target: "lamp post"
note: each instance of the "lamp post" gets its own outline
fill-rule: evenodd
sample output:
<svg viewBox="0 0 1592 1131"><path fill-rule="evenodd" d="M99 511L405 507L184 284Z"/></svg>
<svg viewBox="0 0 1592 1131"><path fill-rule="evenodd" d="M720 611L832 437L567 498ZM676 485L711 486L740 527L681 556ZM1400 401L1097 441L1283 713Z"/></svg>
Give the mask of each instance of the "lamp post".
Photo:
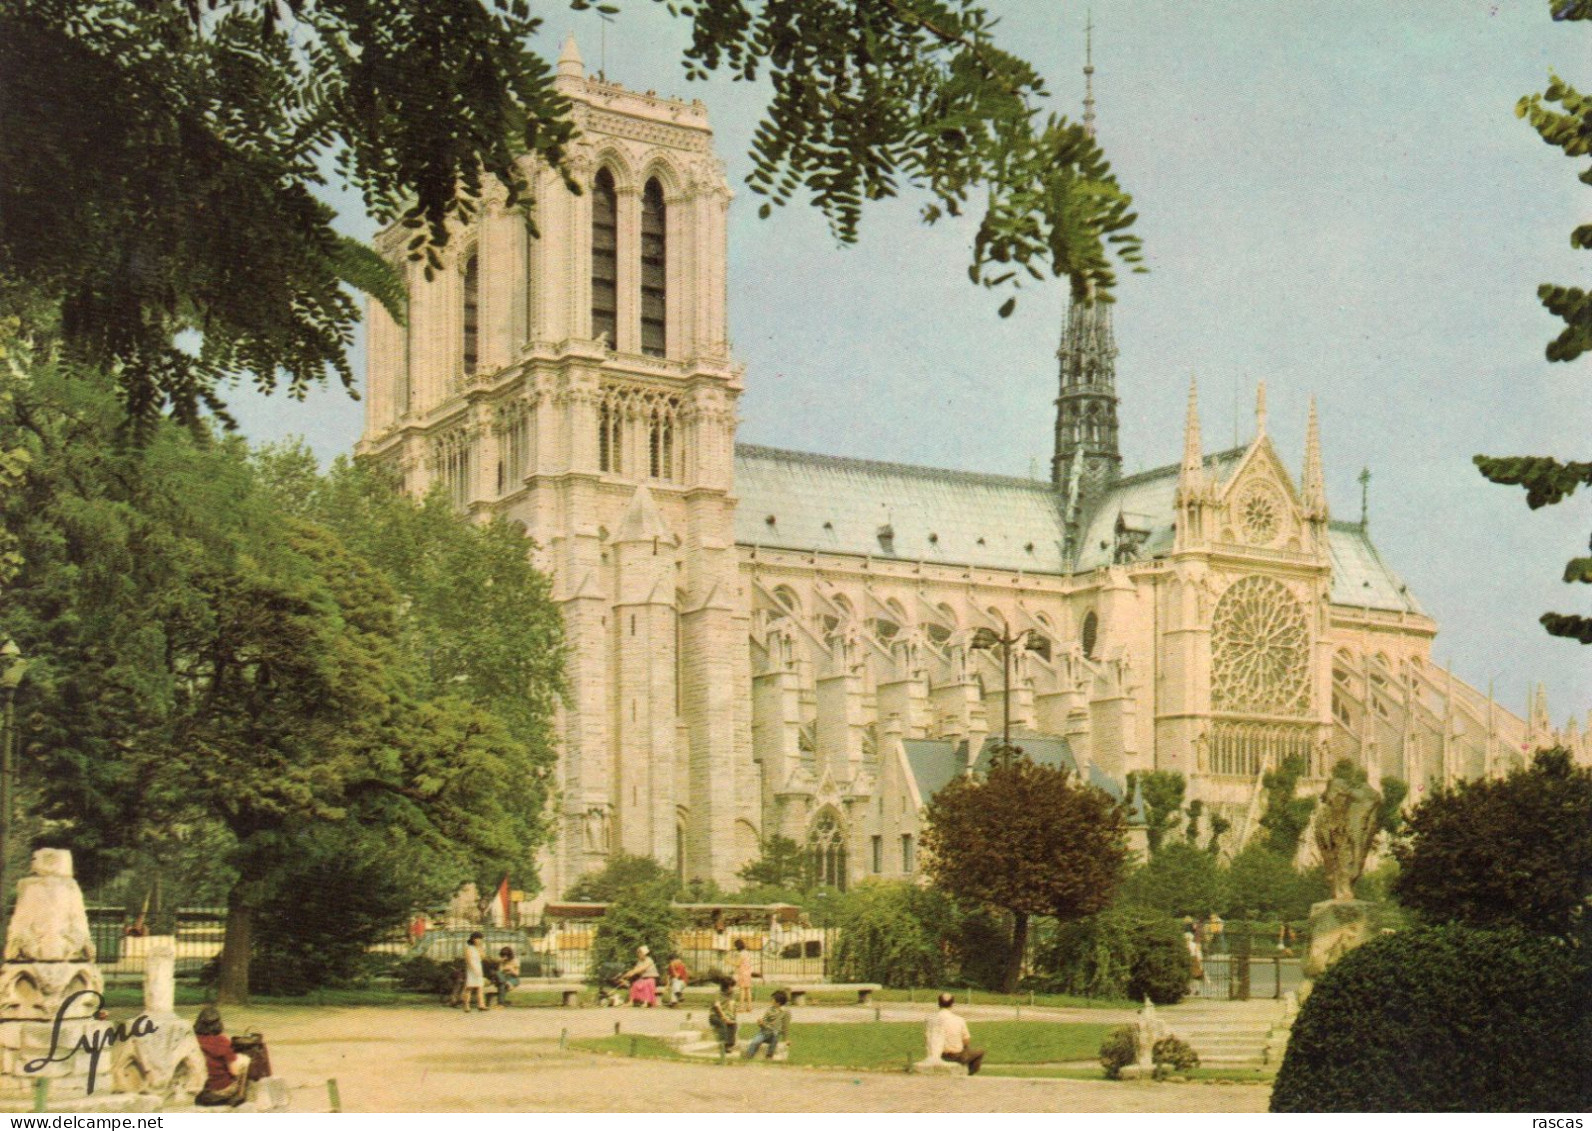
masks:
<svg viewBox="0 0 1592 1131"><path fill-rule="evenodd" d="M1034 630L1026 630L1013 634L1006 619L1002 616L1002 630L999 634L989 627L980 627L974 633L969 646L976 649L1001 648L1003 656L1003 754L1006 758L1011 756L1011 720L1010 701L1011 679L1011 656L1013 647L1020 645L1026 650L1035 648L1042 637Z"/></svg>
<svg viewBox="0 0 1592 1131"><path fill-rule="evenodd" d="M10 902L7 868L9 853L13 803L14 753L14 701L16 691L25 673L27 665L14 641L8 638L0 647L0 726L0 918L4 918Z"/></svg>

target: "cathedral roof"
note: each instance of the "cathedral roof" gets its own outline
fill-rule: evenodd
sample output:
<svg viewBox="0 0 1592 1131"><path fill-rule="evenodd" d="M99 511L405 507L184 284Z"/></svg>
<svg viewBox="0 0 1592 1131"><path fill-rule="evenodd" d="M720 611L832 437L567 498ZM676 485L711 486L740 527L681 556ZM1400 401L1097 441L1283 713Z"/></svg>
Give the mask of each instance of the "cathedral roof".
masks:
<svg viewBox="0 0 1592 1131"><path fill-rule="evenodd" d="M1139 553L1146 558L1163 557L1172 550L1175 518L1175 501L1180 465L1174 464L1138 473L1118 480L1104 496L1084 527L1076 569L1081 572L1113 564L1117 523L1120 515L1131 528L1150 532ZM1212 483L1223 484L1242 461L1248 448L1236 447L1204 457L1205 473Z"/></svg>
<svg viewBox="0 0 1592 1131"><path fill-rule="evenodd" d="M1173 546L1178 464L1123 477L1106 494L1086 524L1076 566L1065 559L1063 501L1049 482L791 451L737 443L735 535L739 544L1050 574L1082 572L1112 564L1119 516L1132 529L1149 532L1139 552L1144 559L1165 556ZM1333 521L1328 530L1333 604L1396 612L1423 613L1400 579L1382 560L1360 524ZM1248 449L1235 448L1205 456L1206 475L1222 484L1238 467Z"/></svg>
<svg viewBox="0 0 1592 1131"><path fill-rule="evenodd" d="M1423 611L1403 582L1381 559L1370 539L1367 529L1357 523L1333 521L1329 523L1329 547L1332 569L1331 600L1334 604L1425 615Z"/></svg>
<svg viewBox="0 0 1592 1131"><path fill-rule="evenodd" d="M1070 572L1064 557L1064 531L1059 499L1048 482L804 453L740 444L735 446L736 542L750 545L1057 574Z"/></svg>

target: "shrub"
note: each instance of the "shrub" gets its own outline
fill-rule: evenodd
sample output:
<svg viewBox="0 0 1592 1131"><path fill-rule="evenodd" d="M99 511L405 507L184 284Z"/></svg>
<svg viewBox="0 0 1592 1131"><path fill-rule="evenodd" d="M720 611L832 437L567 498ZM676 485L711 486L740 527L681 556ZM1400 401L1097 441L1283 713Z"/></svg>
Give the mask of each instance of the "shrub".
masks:
<svg viewBox="0 0 1592 1131"><path fill-rule="evenodd" d="M947 977L947 954L940 941L950 934L954 908L943 895L909 882L891 881L867 881L847 893L837 909L838 940L833 951L838 980L876 982L894 988L943 985Z"/></svg>
<svg viewBox="0 0 1592 1131"><path fill-rule="evenodd" d="M1137 1057L1137 1045L1136 1028L1131 1025L1124 1025L1113 1029L1107 1034L1100 1048L1099 1057L1107 1079L1119 1079L1122 1068L1134 1063Z"/></svg>
<svg viewBox="0 0 1592 1131"><path fill-rule="evenodd" d="M249 983L251 992L300 996L321 987L367 986L373 974L369 946L390 937L407 919L416 894L404 860L373 843L374 839L336 830L325 830L299 838L297 855L262 902L256 915Z"/></svg>
<svg viewBox="0 0 1592 1131"><path fill-rule="evenodd" d="M1408 816L1408 839L1393 846L1400 868L1391 885L1398 901L1430 922L1454 921L1477 927L1515 927L1569 938L1585 927L1587 899L1592 898L1592 769L1574 765L1565 749L1539 751L1530 769L1516 770L1505 778L1468 781L1429 797Z"/></svg>
<svg viewBox="0 0 1592 1131"><path fill-rule="evenodd" d="M1153 1071L1156 1079L1162 1079L1171 1074L1183 1074L1199 1067L1200 1059L1197 1053L1186 1042L1175 1036L1168 1036L1156 1041L1152 1049Z"/></svg>
<svg viewBox="0 0 1592 1131"><path fill-rule="evenodd" d="M1214 854L1182 842L1172 841L1165 844L1147 863L1130 874L1123 888L1121 903L1136 905L1176 917L1191 916L1202 919L1227 905L1225 877Z"/></svg>
<svg viewBox="0 0 1592 1131"><path fill-rule="evenodd" d="M417 956L400 960L392 970L398 987L411 992L440 995L449 989L452 975L451 964L422 956Z"/></svg>
<svg viewBox="0 0 1592 1131"><path fill-rule="evenodd" d="M671 952L673 932L681 925L679 914L672 903L673 887L663 884L623 889L609 905L598 925L591 953L591 979L600 984L635 965L637 948L646 945L661 974Z"/></svg>
<svg viewBox="0 0 1592 1131"><path fill-rule="evenodd" d="M1384 935L1345 955L1319 979L1299 1014L1272 1093L1273 1112L1376 1111L1529 1111L1586 1110L1592 1106L1592 1077L1585 1069L1592 1056L1592 992L1586 958L1556 940L1516 930L1485 930L1452 925Z"/></svg>
<svg viewBox="0 0 1592 1131"><path fill-rule="evenodd" d="M1192 975L1191 960L1176 920L1134 908L1117 908L1077 922L1060 924L1051 940L1036 952L1036 965L1042 974L1035 982L1035 988L1090 997L1148 999L1159 1005L1175 1004L1185 996Z"/></svg>

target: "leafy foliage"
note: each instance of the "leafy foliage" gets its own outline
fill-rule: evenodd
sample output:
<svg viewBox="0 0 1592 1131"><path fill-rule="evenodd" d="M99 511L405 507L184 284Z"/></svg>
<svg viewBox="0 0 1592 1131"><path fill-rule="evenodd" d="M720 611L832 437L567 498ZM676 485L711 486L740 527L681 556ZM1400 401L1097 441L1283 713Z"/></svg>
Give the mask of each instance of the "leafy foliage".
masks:
<svg viewBox="0 0 1592 1131"><path fill-rule="evenodd" d="M1272 1111L1577 1111L1592 1105L1592 1077L1584 1070L1592 1050L1592 979L1581 955L1550 939L1515 930L1494 931L1452 925L1383 935L1348 953L1321 976L1298 1014L1272 1093Z"/></svg>
<svg viewBox="0 0 1592 1131"><path fill-rule="evenodd" d="M1131 1025L1122 1025L1111 1030L1103 1041L1099 1051L1099 1059L1107 1079L1119 1079L1122 1068L1135 1063L1137 1058L1137 1034L1136 1027Z"/></svg>
<svg viewBox="0 0 1592 1131"><path fill-rule="evenodd" d="M355 985L369 974L369 946L386 939L402 926L414 902L413 878L405 870L413 862L394 852L374 836L321 828L298 840L297 850L272 880L272 891L260 904L255 956L250 968L250 991L278 995L299 995L318 988Z"/></svg>
<svg viewBox="0 0 1592 1131"><path fill-rule="evenodd" d="M1176 1004L1186 995L1191 975L1191 959L1176 921L1166 916L1134 908L1114 908L1093 916L1059 925L1051 939L1036 952L1037 982L1048 991L1091 997L1141 1001L1146 997L1158 1005Z"/></svg>
<svg viewBox="0 0 1592 1131"><path fill-rule="evenodd" d="M1267 798L1259 822L1266 833L1265 844L1270 850L1291 860L1297 852L1300 840L1308 824L1316 803L1313 797L1299 798L1295 796L1298 782L1307 768L1305 759L1297 754L1284 757L1278 769L1266 771L1261 782Z"/></svg>
<svg viewBox="0 0 1592 1131"><path fill-rule="evenodd" d="M1499 779L1466 781L1427 799L1408 816L1408 840L1393 847L1401 869L1392 886L1398 901L1431 922L1451 921L1479 927L1515 926L1568 939L1586 928L1586 901L1592 894L1592 770L1572 765L1568 752L1561 748L1539 752L1531 766Z"/></svg>
<svg viewBox="0 0 1592 1131"><path fill-rule="evenodd" d="M243 373L268 392L284 380L295 397L333 373L352 392L355 383L346 355L357 310L344 282L366 289L402 316L396 277L383 261L335 233L333 210L315 195L329 161L377 220L406 229L409 256L435 271L450 235L472 222L495 181L512 207L526 192L526 155L564 173L575 126L552 69L532 46L542 24L523 0L396 0L278 4L275 0L15 0L0 11L0 64L10 94L0 105L0 216L0 302L42 295L56 308L72 356L115 373L131 415L146 427L165 410L190 423L207 410L225 416L217 384ZM993 45L992 20L973 0L802 0L750 7L740 0L701 0L668 8L694 24L686 75L769 76L774 97L753 140L750 187L774 207L804 194L825 213L842 242L856 240L863 204L909 189L927 194L926 223L982 205L970 273L975 283L1009 290L1048 271L1070 277L1075 291L1106 295L1114 280L1109 247L1124 264L1141 261L1130 200L1084 126L1037 109L1046 92L1033 67ZM59 96L61 76L71 75L72 97Z"/></svg>
<svg viewBox="0 0 1592 1131"><path fill-rule="evenodd" d="M530 875L547 827L540 803L552 751L510 710L501 718L487 699L472 702L470 685L429 680L405 630L405 615L388 575L321 524L279 511L240 441L219 442L173 427L156 427L139 446L125 443L123 409L101 382L65 377L50 364L35 364L11 389L13 410L0 421L0 442L28 450L29 471L19 490L0 499L0 519L25 552L3 616L4 626L32 657L27 770L55 834L70 837L89 881L117 871L141 850L203 830L222 830L223 856L233 875L221 991L229 999L245 996L254 917L315 830L345 828L380 829L381 838L358 841L404 861L402 871L416 889L478 873ZM461 516L447 530L453 545L490 537ZM544 599L544 587L495 597L527 609ZM452 556L433 538L430 549L446 560Z"/></svg>
<svg viewBox="0 0 1592 1131"><path fill-rule="evenodd" d="M1329 898L1330 890L1320 870L1298 871L1290 858L1280 855L1262 843L1254 842L1245 847L1232 861L1227 872L1227 897L1226 913L1230 915L1273 915L1283 919L1304 919L1312 904Z"/></svg>
<svg viewBox="0 0 1592 1131"><path fill-rule="evenodd" d="M762 841L759 857L745 865L737 874L747 888L780 889L800 891L808 887L811 877L806 855L801 846L793 839L775 834Z"/></svg>
<svg viewBox="0 0 1592 1131"><path fill-rule="evenodd" d="M1592 98L1552 74L1546 91L1521 98L1516 107L1516 116L1527 119L1545 143L1562 150L1567 157L1584 158L1592 154ZM1473 458L1482 475L1494 483L1525 486L1528 506L1533 510L1562 501L1583 485L1592 484L1592 462L1562 462L1545 456L1491 457L1478 455ZM1543 306L1566 325L1545 350L1548 361L1572 361L1592 347L1592 293L1578 287L1544 283L1537 290ZM1548 633L1592 645L1592 617L1548 612L1539 619ZM1592 21L1592 3L1587 0L1550 0L1552 17L1559 21ZM1577 557L1567 562L1562 579L1567 582L1592 583L1592 557ZM1570 234L1571 247L1592 251L1592 223L1580 224ZM1577 179L1592 186L1591 165Z"/></svg>
<svg viewBox="0 0 1592 1131"><path fill-rule="evenodd" d="M893 987L937 986L946 984L949 971L947 949L942 943L950 933L954 910L944 895L909 882L870 880L858 885L844 897L837 911L838 938L833 956L838 980L874 982Z"/></svg>
<svg viewBox="0 0 1592 1131"><path fill-rule="evenodd" d="M1075 783L1065 770L1047 767L1020 756L997 760L983 777L958 778L935 794L926 808L923 841L926 869L933 885L964 902L1001 908L1013 914L1013 935L1004 988L1009 991L1016 985L1030 915L1050 914L1065 920L1093 913L1109 905L1128 866L1129 852L1125 840L1126 818L1123 807L1102 791Z"/></svg>
<svg viewBox="0 0 1592 1131"><path fill-rule="evenodd" d="M1163 845L1162 850L1128 876L1122 892L1122 903L1154 910L1168 916L1204 918L1213 912L1228 905L1226 878L1215 856L1188 843L1173 841Z"/></svg>
<svg viewBox="0 0 1592 1131"><path fill-rule="evenodd" d="M593 980L603 983L635 965L637 948L646 945L661 974L671 952L673 933L683 925L679 913L673 905L668 891L663 885L651 884L622 889L616 895L599 922L591 952Z"/></svg>
<svg viewBox="0 0 1592 1131"><path fill-rule="evenodd" d="M663 892L668 899L674 899L679 891L678 879L673 871L666 868L652 857L619 852L611 856L602 870L580 877L565 895L571 901L610 902L621 900L635 891L656 889Z"/></svg>
<svg viewBox="0 0 1592 1131"><path fill-rule="evenodd" d="M1153 1071L1155 1079L1163 1079L1170 1075L1186 1073L1199 1067L1200 1059L1197 1052L1185 1042L1173 1034L1157 1040L1152 1047L1151 1054L1154 1067Z"/></svg>
<svg viewBox="0 0 1592 1131"><path fill-rule="evenodd" d="M1186 789L1186 780L1180 772L1166 770L1152 770L1129 774L1127 793L1131 796L1136 784L1144 801L1149 852L1153 854L1159 850L1165 838L1179 823Z"/></svg>

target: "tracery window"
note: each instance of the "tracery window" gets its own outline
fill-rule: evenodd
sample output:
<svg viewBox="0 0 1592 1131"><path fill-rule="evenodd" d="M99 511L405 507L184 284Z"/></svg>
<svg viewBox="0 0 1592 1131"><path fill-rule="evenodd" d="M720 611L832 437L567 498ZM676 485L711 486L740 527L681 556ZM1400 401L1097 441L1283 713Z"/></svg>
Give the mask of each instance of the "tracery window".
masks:
<svg viewBox="0 0 1592 1131"><path fill-rule="evenodd" d="M833 809L825 809L816 819L807 837L807 850L809 878L812 883L845 890L847 879L847 853L843 831L838 817Z"/></svg>
<svg viewBox="0 0 1592 1131"><path fill-rule="evenodd" d="M1090 659L1096 659L1096 648L1098 641L1098 617L1095 611L1091 610L1084 617L1081 630L1081 644L1084 655Z"/></svg>
<svg viewBox="0 0 1592 1131"><path fill-rule="evenodd" d="M536 227L531 215L527 212L523 227L523 259L522 263L524 308L524 338L528 341L534 338L537 326L536 307L535 252L538 237Z"/></svg>
<svg viewBox="0 0 1592 1131"><path fill-rule="evenodd" d="M611 170L604 168L598 172L593 184L592 205L591 261L592 285L592 338L605 341L611 349L616 343L617 309L617 196Z"/></svg>
<svg viewBox="0 0 1592 1131"><path fill-rule="evenodd" d="M619 407L606 400L599 407L598 424L599 470L617 474L622 472L622 422Z"/></svg>
<svg viewBox="0 0 1592 1131"><path fill-rule="evenodd" d="M479 262L477 254L473 250L466 258L463 269L462 290L462 369L467 376L476 373L479 355Z"/></svg>
<svg viewBox="0 0 1592 1131"><path fill-rule="evenodd" d="M471 501L470 479L474 460L474 443L464 428L456 428L432 440L431 461L433 468L442 481L449 500L456 509L464 509Z"/></svg>
<svg viewBox="0 0 1592 1131"><path fill-rule="evenodd" d="M641 219L641 347L644 354L663 357L666 349L666 209L662 187L656 178L647 182L643 193Z"/></svg>
<svg viewBox="0 0 1592 1131"><path fill-rule="evenodd" d="M494 430L498 440L499 457L497 479L497 490L500 495L519 489L530 470L530 439L532 414L524 402L515 401L498 407L494 423Z"/></svg>
<svg viewBox="0 0 1592 1131"><path fill-rule="evenodd" d="M1212 707L1219 711L1282 715L1303 715L1309 708L1309 627L1302 604L1277 580L1249 576L1231 585L1217 604L1212 627L1213 676L1212 681Z"/></svg>
<svg viewBox="0 0 1592 1131"><path fill-rule="evenodd" d="M652 478L673 479L674 415L672 408L666 405L654 405L648 420L649 448L649 472Z"/></svg>

